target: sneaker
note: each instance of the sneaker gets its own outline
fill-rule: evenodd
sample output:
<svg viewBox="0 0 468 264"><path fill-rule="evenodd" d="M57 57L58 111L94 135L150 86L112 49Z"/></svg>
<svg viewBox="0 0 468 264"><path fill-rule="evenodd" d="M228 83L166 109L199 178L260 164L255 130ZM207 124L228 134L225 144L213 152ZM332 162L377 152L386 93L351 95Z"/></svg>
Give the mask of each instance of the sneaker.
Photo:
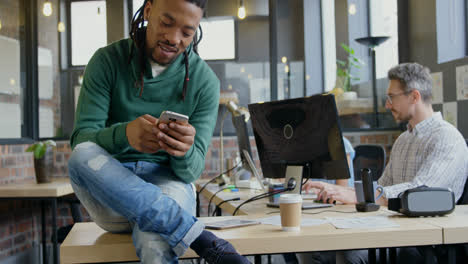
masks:
<svg viewBox="0 0 468 264"><path fill-rule="evenodd" d="M198 255L204 259L210 264L250 264L250 262L243 256L237 253L234 247L227 241L219 238L212 233L208 231L204 230L202 233L190 246Z"/></svg>

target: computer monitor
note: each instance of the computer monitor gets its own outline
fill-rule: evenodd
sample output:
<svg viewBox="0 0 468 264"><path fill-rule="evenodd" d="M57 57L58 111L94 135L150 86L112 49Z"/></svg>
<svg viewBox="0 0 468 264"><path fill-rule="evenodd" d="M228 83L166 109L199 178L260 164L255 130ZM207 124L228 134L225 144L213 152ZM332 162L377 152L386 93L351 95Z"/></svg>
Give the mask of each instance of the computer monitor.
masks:
<svg viewBox="0 0 468 264"><path fill-rule="evenodd" d="M247 122L245 119L245 115L238 115L236 116L232 116L232 121L236 131L237 141L237 142L239 149L239 154L241 158L242 163L242 167L248 170L250 170L247 160L244 153L244 149L252 158L252 154L250 142L247 127Z"/></svg>
<svg viewBox="0 0 468 264"><path fill-rule="evenodd" d="M334 96L329 94L320 94L308 97L252 104L248 106L251 117L252 125L263 174L265 178L286 178L286 185L289 178L293 177L297 183L301 182L303 177L326 179L346 179L350 178L349 170L336 107ZM300 192L301 184L296 184L293 192Z"/></svg>
<svg viewBox="0 0 468 264"><path fill-rule="evenodd" d="M236 131L237 141L239 149L239 154L241 158L241 162L242 164L241 169L237 170L234 174L234 183L239 186L244 187L251 187L252 182L250 181L253 176L257 181L260 188L266 191L267 187L263 183L263 179L257 170L253 161L251 148L249 136L247 126L248 122L243 114L241 115L233 115L232 120ZM241 181L244 181L244 184L248 184L248 186L242 185Z"/></svg>

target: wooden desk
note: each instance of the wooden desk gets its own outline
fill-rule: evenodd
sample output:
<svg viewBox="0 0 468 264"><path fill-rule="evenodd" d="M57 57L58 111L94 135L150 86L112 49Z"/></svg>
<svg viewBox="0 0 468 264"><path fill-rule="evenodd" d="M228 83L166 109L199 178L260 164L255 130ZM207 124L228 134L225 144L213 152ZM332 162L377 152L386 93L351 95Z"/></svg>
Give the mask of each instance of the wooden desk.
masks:
<svg viewBox="0 0 468 264"><path fill-rule="evenodd" d="M456 223L448 223L445 218L438 218L439 225L432 222L423 221L426 218L409 218L383 208L377 212L349 214L326 212L316 215L316 217L347 217L368 216L378 214L385 214L401 226L395 229L369 230L337 230L330 224L321 226L315 232L315 234L323 234L319 237L310 237L311 240L302 241L297 245L290 244L291 238L287 238L288 244L293 246L298 252L302 245L307 245L308 250L338 250L364 248L372 249L369 256L375 256L375 248L390 248L416 245L420 246L427 245L438 245L444 243L466 240L466 234L458 234L458 240L447 240L451 230L443 228L450 224L453 229L457 228L450 237L455 237L456 232L468 225L464 223L462 219L451 220ZM266 207L266 199L261 199L250 204L246 204L238 211L237 215L248 215L260 212L278 212L279 210ZM240 190L238 194L242 201L234 201L221 204L220 208L226 212L232 214L237 206L245 199L262 192ZM355 212L354 205L338 205L333 208L308 210L304 213L311 212L327 211L334 210ZM218 192L213 199L214 203L218 204L227 199L232 198L233 193ZM209 199L214 195L219 188L214 185L212 185L203 190L201 194ZM319 241L317 246L323 246L322 248L313 246L316 241ZM394 257L395 252L392 248L390 255ZM200 183L196 188L200 191ZM417 230L424 226L423 230ZM429 228L425 231L424 232L424 228Z"/></svg>
<svg viewBox="0 0 468 264"><path fill-rule="evenodd" d="M403 247L408 246L437 245L443 243L443 228L428 221L424 218L408 218L384 209L377 212L367 213L347 213L331 212L330 210L353 212L355 206L339 205L332 208L309 210L305 212L330 211L314 215L302 214L305 218L350 217L380 215L387 216L400 227L367 229L337 229L329 223L317 226L303 227L299 233L281 231L281 227L272 225L258 225L226 230L212 231L218 236L232 243L239 253L246 255L257 255L296 252L374 248ZM130 234L112 234L100 229L95 223L76 223L61 247L61 257L62 263L90 263L120 261L138 261ZM278 209L265 207L265 201L259 201L246 205L238 212L245 215L235 217L255 219L266 217L272 215L258 212L278 212ZM238 202L227 202L220 206L227 212L233 212ZM218 203L227 198L232 198L233 194L220 192L213 200ZM206 223L234 217L203 217L198 219ZM215 188L208 187L201 193L209 198L215 193ZM256 193L244 190L239 192L240 197L244 199ZM189 249L182 258L193 258L197 255Z"/></svg>
<svg viewBox="0 0 468 264"><path fill-rule="evenodd" d="M457 205L455 211L451 214L445 216L439 217L429 218L422 218L427 223L429 223L443 228L443 240L444 244L468 243L468 205Z"/></svg>
<svg viewBox="0 0 468 264"><path fill-rule="evenodd" d="M365 213L342 213L325 211L332 211L355 212L355 205L337 205L332 208L305 210L302 216L308 218L341 217L359 217L379 215L387 216L401 226L397 228L369 229L336 229L332 224L301 228L300 234L284 232L277 226L265 225L227 231L223 231L223 238L233 238L242 230L256 230L249 236L269 239L272 241L257 241L252 244L261 243L267 243L270 249L265 248L266 253L291 252L352 249L363 248L400 247L405 246L442 244L442 228L415 218L401 217L398 213L383 209L377 212ZM279 209L266 207L267 198L243 205L236 215L248 215L248 218L255 218L261 212L269 216L279 213ZM261 193L261 191L241 190L238 193L242 200L224 203L220 206L223 211L232 214L237 206L248 197ZM232 198L233 193L220 192L213 200L217 205L226 197ZM209 199L218 188L213 185L204 189L202 194ZM276 239L288 237L288 243L278 243ZM323 212L322 214L308 215L307 213ZM233 237L226 236L232 233ZM279 249L277 245L281 244Z"/></svg>
<svg viewBox="0 0 468 264"><path fill-rule="evenodd" d="M380 229L336 229L331 224L309 227L303 227L299 233L283 232L280 227L271 225L258 225L226 230L212 231L218 236L231 242L240 254L246 255L269 254L292 252L303 252L329 250L336 250L366 248L442 244L441 228L427 223L422 223L416 219L402 218L395 218L395 222L401 227ZM118 261L138 261L130 234L112 234L101 229L94 223L76 223L64 242L61 246L61 263L94 263ZM234 217L211 217L209 218L199 218L206 223ZM197 256L192 250L188 250L182 258L193 258ZM268 216L263 214L257 215L242 216L238 218L251 218L255 219ZM330 213L317 216L304 215L304 217L319 218L334 215Z"/></svg>
<svg viewBox="0 0 468 264"><path fill-rule="evenodd" d="M35 197L33 198L48 197L59 197L67 195L74 193L71 185L68 179L60 179L54 181L50 183L41 183L43 184L31 183L18 184L0 185L0 198L28 198Z"/></svg>
<svg viewBox="0 0 468 264"><path fill-rule="evenodd" d="M16 184L4 185L0 186L0 199L4 200L11 199L41 200L41 211L42 235L43 263L48 263L46 241L46 222L45 215L46 203L50 202L52 213L52 228L53 256L54 264L58 264L57 224L57 198L74 193L71 185L68 179L59 179L61 180L56 180L50 183L44 183L40 184L34 183Z"/></svg>

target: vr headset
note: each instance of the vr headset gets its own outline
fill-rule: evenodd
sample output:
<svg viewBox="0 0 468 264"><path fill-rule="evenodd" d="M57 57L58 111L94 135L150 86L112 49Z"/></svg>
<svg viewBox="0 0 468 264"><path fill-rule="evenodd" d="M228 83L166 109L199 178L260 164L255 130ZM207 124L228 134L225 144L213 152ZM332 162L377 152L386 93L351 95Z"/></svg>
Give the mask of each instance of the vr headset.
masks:
<svg viewBox="0 0 468 264"><path fill-rule="evenodd" d="M455 198L454 194L450 189L434 187L420 186L420 187L409 189L399 194L398 198L392 198L388 199L388 209L390 210L399 212L407 216L415 217L424 216L439 216L452 213L455 208Z"/></svg>

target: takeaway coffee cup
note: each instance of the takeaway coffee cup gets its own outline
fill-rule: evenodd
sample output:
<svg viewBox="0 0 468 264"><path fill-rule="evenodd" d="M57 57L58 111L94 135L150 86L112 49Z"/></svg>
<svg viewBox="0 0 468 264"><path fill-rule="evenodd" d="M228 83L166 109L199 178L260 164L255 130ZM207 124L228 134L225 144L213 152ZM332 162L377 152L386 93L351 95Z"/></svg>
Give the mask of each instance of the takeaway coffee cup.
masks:
<svg viewBox="0 0 468 264"><path fill-rule="evenodd" d="M302 198L300 194L284 194L280 196L279 201L282 230L287 231L293 231L297 232L300 231L302 202Z"/></svg>
<svg viewBox="0 0 468 264"><path fill-rule="evenodd" d="M376 200L369 201L365 201L365 195L363 189L363 185L362 181L355 181L354 183L355 187L355 191L358 204L359 203L367 202L374 203L383 195L383 187L379 185L378 185L376 181L373 181L373 191L371 195L373 197L376 192L377 189L378 191L379 189L380 193L375 199Z"/></svg>

